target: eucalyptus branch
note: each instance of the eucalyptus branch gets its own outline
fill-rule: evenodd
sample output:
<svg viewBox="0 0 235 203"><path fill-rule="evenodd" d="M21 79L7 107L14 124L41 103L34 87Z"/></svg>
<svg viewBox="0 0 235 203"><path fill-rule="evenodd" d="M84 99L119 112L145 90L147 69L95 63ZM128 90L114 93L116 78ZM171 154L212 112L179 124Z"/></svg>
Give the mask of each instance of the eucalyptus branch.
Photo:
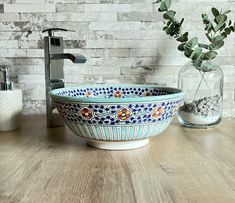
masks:
<svg viewBox="0 0 235 203"><path fill-rule="evenodd" d="M212 71L216 67L212 65L209 61L217 57L217 50L221 48L224 44L224 39L228 37L232 32L235 32L235 23L230 20L228 22L228 18L227 14L231 12L230 10L223 12L221 9L220 13L217 8L212 8L211 11L214 17L211 21L207 14L202 14L202 19L205 26L205 34L208 40L209 40L209 44L199 43L198 38L194 37L190 39L188 38L189 34L188 32L182 32L182 26L184 21L184 17L180 20L176 20L176 11L170 10L171 4L171 0L158 0L153 3L160 3L159 12L164 12L163 17L165 21L165 25L163 29L166 33L168 35L174 38L181 43L178 47L178 50L184 52L184 55L192 60L198 69L204 72ZM203 61L208 62L204 64L204 67L201 67Z"/></svg>
<svg viewBox="0 0 235 203"><path fill-rule="evenodd" d="M199 90L203 80L205 72L202 74L202 75L201 79L194 95L194 97L193 99L194 101ZM199 71L201 75L201 71L199 69Z"/></svg>

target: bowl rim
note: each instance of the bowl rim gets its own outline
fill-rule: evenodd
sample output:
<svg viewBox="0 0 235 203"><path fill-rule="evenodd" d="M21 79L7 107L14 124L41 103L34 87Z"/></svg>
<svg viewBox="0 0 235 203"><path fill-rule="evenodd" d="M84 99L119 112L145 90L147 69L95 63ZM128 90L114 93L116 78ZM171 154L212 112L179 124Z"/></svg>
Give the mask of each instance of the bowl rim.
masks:
<svg viewBox="0 0 235 203"><path fill-rule="evenodd" d="M55 89L50 92L51 97L56 100L76 102L91 103L121 103L140 102L163 101L179 98L183 98L186 92L182 90L182 89L157 85L153 85L129 84L84 84L82 85L78 85ZM154 96L139 97L109 98L101 98L93 97L95 98L89 97L78 97L66 96L58 95L59 92L69 90L73 90L81 88L85 88L106 87L111 87L109 86L116 87L138 87L151 88L149 87L162 89L173 90L177 92L175 93L166 95Z"/></svg>

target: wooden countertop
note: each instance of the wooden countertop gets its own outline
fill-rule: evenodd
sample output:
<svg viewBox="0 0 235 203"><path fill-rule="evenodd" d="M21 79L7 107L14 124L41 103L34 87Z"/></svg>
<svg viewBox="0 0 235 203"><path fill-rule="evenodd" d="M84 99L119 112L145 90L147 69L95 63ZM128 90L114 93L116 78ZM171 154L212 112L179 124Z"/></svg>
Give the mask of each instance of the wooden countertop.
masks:
<svg viewBox="0 0 235 203"><path fill-rule="evenodd" d="M147 203L164 202L162 203L175 202L231 203L235 201L235 121L225 120L217 127L205 130L182 128L175 122L160 136L153 138L148 146L136 150L124 151L108 151L95 149L86 145L84 140L75 136L72 132L65 128L47 129L45 125L45 116L26 116L23 120L22 129L14 132L0 132L0 203L7 203L23 202L42 203L46 202L53 203L66 202L71 203L75 202L108 203L130 202Z"/></svg>

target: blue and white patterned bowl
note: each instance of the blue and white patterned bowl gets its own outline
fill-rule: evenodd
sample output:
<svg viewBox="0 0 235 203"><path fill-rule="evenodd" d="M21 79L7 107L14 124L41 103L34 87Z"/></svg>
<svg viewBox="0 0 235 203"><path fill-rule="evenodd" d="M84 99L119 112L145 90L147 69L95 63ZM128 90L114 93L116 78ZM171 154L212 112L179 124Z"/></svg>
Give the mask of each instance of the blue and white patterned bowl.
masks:
<svg viewBox="0 0 235 203"><path fill-rule="evenodd" d="M149 85L84 85L75 87L56 89L51 92L51 96L60 114L64 119L67 126L77 135L87 139L89 144L98 148L119 150L136 148L146 145L148 142L150 137L158 135L165 130L170 123L174 115L177 111L183 101L184 92L179 89Z"/></svg>

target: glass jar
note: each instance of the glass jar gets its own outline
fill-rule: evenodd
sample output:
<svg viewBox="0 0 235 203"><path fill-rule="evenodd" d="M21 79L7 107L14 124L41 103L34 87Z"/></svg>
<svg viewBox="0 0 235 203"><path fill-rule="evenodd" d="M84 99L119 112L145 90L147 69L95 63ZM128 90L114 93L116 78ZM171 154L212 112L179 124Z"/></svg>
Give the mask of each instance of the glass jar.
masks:
<svg viewBox="0 0 235 203"><path fill-rule="evenodd" d="M222 120L223 102L223 83L224 77L222 69L218 65L214 65L211 61L207 61L199 62L192 61L185 64L180 71L178 77L178 88L183 89L186 93L184 105L179 108L178 114L178 118L181 124L188 127L197 128L206 128L218 124Z"/></svg>

